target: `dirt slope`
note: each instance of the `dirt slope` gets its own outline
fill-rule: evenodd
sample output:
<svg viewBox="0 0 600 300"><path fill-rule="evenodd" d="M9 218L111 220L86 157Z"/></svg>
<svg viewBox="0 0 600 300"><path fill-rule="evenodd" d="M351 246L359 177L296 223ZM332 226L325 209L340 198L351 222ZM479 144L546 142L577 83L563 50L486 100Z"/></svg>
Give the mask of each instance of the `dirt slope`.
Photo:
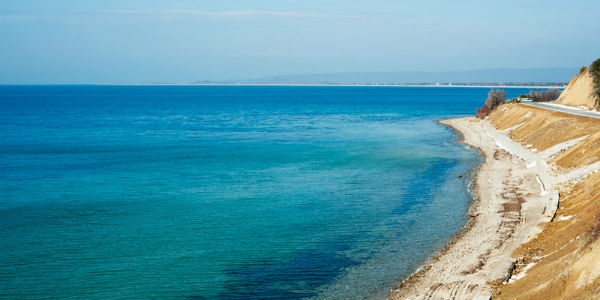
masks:
<svg viewBox="0 0 600 300"><path fill-rule="evenodd" d="M593 109L595 106L595 101L593 79L588 69L583 72L573 77L566 89L562 92L559 98L555 102L560 104L577 107L584 107L588 109Z"/></svg>
<svg viewBox="0 0 600 300"><path fill-rule="evenodd" d="M568 149L563 150L549 161L558 167L567 169L590 164L600 161L600 120L583 117L579 117L538 108L517 104L509 104L501 107L491 114L488 120L497 130L505 130L512 128L509 137L534 151L541 152L559 144L578 138L586 137L583 141Z"/></svg>
<svg viewBox="0 0 600 300"><path fill-rule="evenodd" d="M515 250L512 256L517 259L516 269L508 283L497 287L495 291L494 299L600 299L600 175L598 162L600 161L600 120L573 116L517 104L508 104L498 108L488 119L493 126L500 130L510 130L509 136L523 145L540 152L550 149L555 154L546 160L555 172L560 194L559 208L552 222L544 223L540 233L532 239ZM578 174L570 177L564 174Z"/></svg>

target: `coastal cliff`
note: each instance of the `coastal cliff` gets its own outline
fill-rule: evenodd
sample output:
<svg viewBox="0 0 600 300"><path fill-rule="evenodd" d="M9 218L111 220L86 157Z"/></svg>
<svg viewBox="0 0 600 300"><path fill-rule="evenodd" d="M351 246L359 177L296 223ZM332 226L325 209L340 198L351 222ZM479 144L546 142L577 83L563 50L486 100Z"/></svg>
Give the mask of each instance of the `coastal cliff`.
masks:
<svg viewBox="0 0 600 300"><path fill-rule="evenodd" d="M510 279L495 288L493 299L591 299L600 297L600 195L600 119L581 117L518 104L507 104L494 111L486 120L498 130L505 131L510 139L528 148L532 153L549 154L544 157L554 182L554 187L559 193L559 204L551 222L539 223L540 232L513 252L512 257L516 260L515 269ZM568 86L556 102L558 104L593 109L597 104L593 78L589 69L585 69L571 80Z"/></svg>
<svg viewBox="0 0 600 300"><path fill-rule="evenodd" d="M581 117L515 104L510 104L500 108L489 116L488 120L496 129L507 130L510 138L538 153L553 152L554 154L546 158L546 162L550 167L560 198L556 213L551 222L540 224L540 233L514 251L513 257L517 259L516 269L508 283L500 286L495 290L494 299L596 299L600 297L600 205L600 119ZM556 103L577 107L594 108L597 102L593 77L589 69L585 69L573 78ZM548 151L554 149L559 151Z"/></svg>
<svg viewBox="0 0 600 300"><path fill-rule="evenodd" d="M582 107L588 109L594 109L596 106L596 97L594 94L594 87L593 78L590 69L587 68L580 73L574 76L567 87L556 101L559 104L577 107Z"/></svg>
<svg viewBox="0 0 600 300"><path fill-rule="evenodd" d="M579 117L516 104L507 105L490 115L489 120L492 125L501 130L511 128L509 135L511 139L525 145L532 151L541 153L555 148L554 154L546 158L560 196L559 205L555 215L551 222L539 224L541 232L515 250L512 256L517 260L516 269L508 283L496 289L494 299L590 299L600 297L600 198L600 146L600 119Z"/></svg>
<svg viewBox="0 0 600 300"><path fill-rule="evenodd" d="M500 105L484 120L469 118L452 119L442 122L462 133L464 143L480 149L485 159L474 180L474 200L469 214L472 218L460 234L425 266L390 292L390 299L600 299L600 196L600 119L578 116L518 103ZM556 103L578 107L594 108L597 103L593 78L588 70L576 75ZM537 180L539 186L531 185Z"/></svg>

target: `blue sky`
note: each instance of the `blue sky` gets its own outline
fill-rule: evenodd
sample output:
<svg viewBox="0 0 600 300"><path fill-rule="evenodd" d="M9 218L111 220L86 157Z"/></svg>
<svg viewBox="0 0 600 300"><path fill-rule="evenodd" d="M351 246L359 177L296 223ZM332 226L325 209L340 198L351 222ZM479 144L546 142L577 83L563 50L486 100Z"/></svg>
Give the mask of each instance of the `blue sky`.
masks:
<svg viewBox="0 0 600 300"><path fill-rule="evenodd" d="M350 1L322 0L184 1L120 0L87 1L77 0L2 0L0 6L0 83L105 83L175 82L256 78L272 75L341 72L430 71L455 71L494 68L577 67L589 64L600 56L599 22L600 0L545 1L522 0L494 1L435 0L411 1L357 0Z"/></svg>

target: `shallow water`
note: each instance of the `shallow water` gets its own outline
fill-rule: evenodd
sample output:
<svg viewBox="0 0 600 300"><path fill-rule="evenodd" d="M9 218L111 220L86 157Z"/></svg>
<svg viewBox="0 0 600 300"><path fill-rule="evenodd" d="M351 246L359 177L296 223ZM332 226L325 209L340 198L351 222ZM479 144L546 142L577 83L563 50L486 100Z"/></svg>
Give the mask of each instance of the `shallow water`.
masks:
<svg viewBox="0 0 600 300"><path fill-rule="evenodd" d="M479 161L477 153L457 143L457 135L434 120L472 114L488 94L487 88L360 87L48 86L0 86L0 298L5 299L296 299L313 297L327 299L360 299L381 297L461 228L470 199L467 174ZM508 96L527 92L510 88Z"/></svg>

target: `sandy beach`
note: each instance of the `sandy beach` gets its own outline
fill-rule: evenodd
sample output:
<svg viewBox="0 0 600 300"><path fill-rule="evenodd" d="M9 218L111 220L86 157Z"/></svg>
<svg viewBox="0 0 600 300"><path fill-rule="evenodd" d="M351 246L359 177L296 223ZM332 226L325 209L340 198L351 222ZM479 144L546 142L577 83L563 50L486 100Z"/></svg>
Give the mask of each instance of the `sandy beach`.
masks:
<svg viewBox="0 0 600 300"><path fill-rule="evenodd" d="M494 139L486 130L484 122L474 117L468 117L441 121L460 133L465 144L480 150L484 158L474 178L472 187L474 199L469 212L470 219L459 234L422 268L392 290L389 299L490 299L493 285L500 284L509 278L514 265L511 254L516 247L529 239L538 231L537 224L546 219L544 213L549 199L538 179L538 170L529 166L526 161L514 155L499 146L500 142Z"/></svg>

